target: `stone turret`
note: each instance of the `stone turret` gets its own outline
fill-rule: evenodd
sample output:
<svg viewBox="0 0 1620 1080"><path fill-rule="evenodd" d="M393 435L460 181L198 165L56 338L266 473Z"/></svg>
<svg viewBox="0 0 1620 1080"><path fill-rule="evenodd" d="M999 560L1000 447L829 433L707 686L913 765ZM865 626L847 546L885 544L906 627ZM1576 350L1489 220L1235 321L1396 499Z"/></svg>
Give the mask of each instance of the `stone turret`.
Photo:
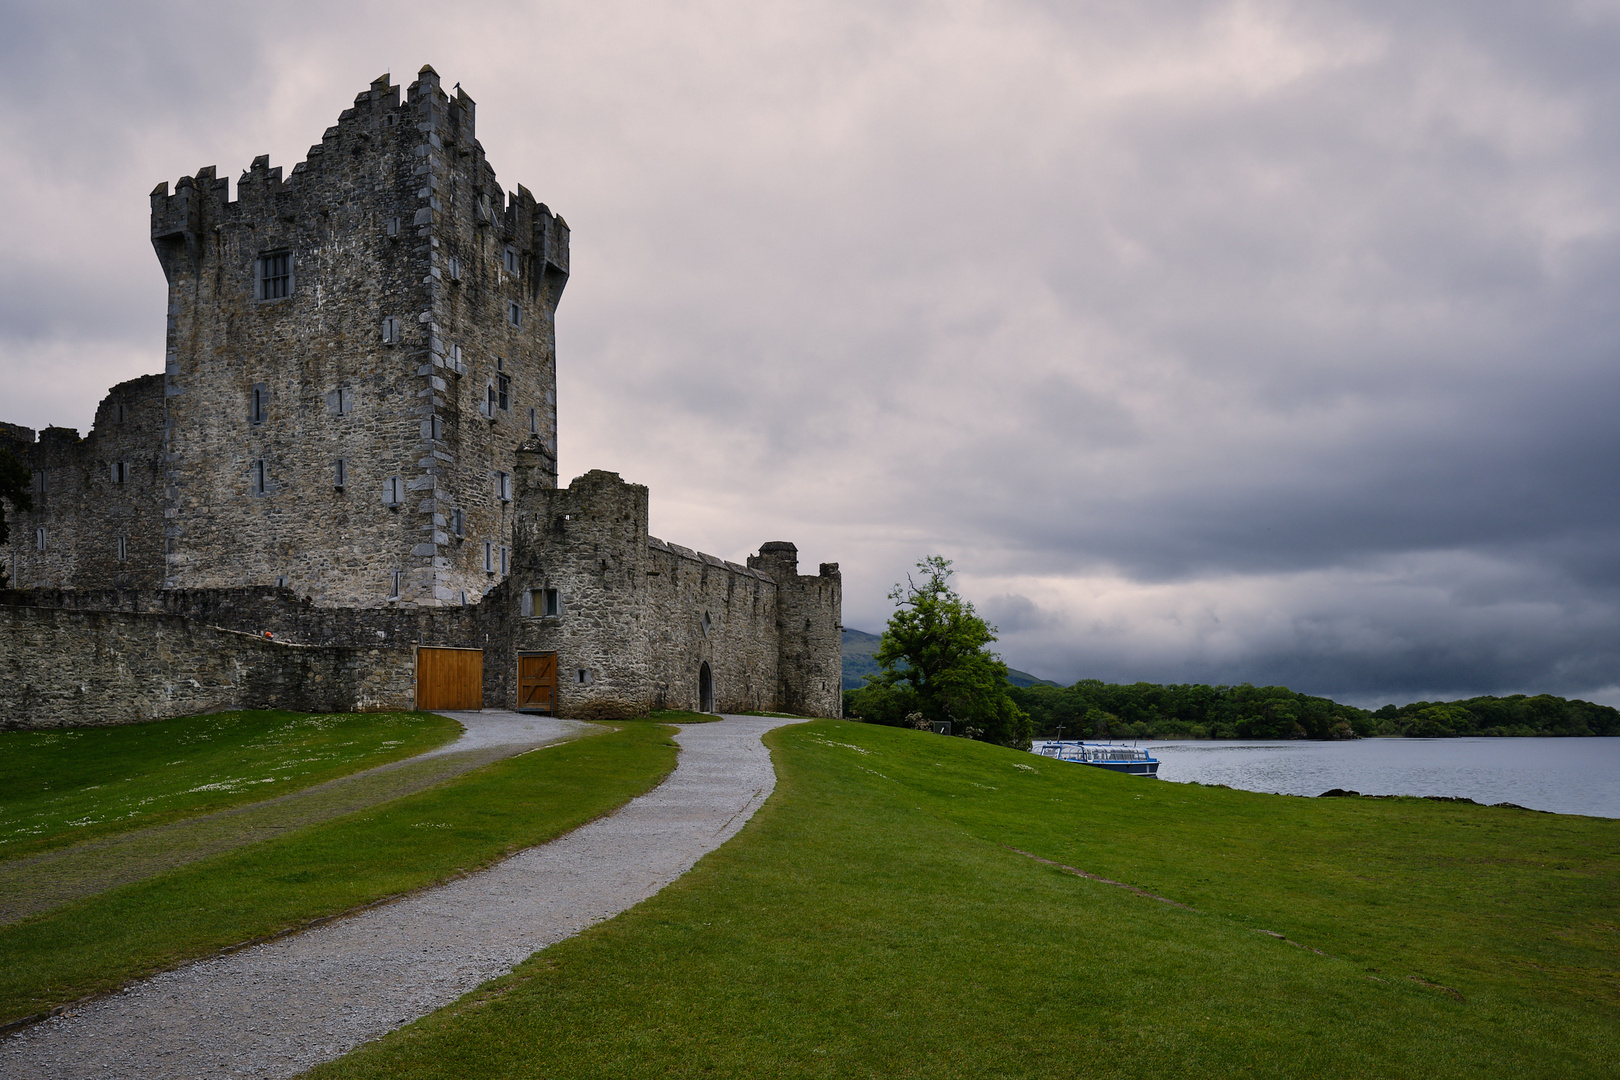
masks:
<svg viewBox="0 0 1620 1080"><path fill-rule="evenodd" d="M778 699L782 711L821 716L842 715L841 611L841 575L837 563L822 563L817 577L797 573L798 551L792 542L774 541L762 544L758 555L748 558L749 567L766 573L777 583Z"/></svg>

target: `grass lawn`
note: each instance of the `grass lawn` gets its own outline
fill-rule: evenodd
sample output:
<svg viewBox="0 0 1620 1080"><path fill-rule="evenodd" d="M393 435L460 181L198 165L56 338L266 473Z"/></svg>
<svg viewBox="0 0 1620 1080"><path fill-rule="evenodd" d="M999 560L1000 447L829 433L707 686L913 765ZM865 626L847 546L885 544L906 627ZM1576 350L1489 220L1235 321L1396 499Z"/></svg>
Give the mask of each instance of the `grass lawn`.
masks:
<svg viewBox="0 0 1620 1080"><path fill-rule="evenodd" d="M784 728L769 736L780 779L775 794L738 836L656 897L534 957L510 976L310 1076L334 1078L771 1076L886 1077L1611 1077L1619 1073L1620 822L1414 800L1301 799L1150 781L924 733L830 721ZM1178 907L1026 857L1014 848L1176 901Z"/></svg>
<svg viewBox="0 0 1620 1080"><path fill-rule="evenodd" d="M0 734L0 859L13 858L109 834L164 823L282 794L425 751L454 739L462 729L454 720L427 713L310 714L257 710L225 712L128 725Z"/></svg>
<svg viewBox="0 0 1620 1080"><path fill-rule="evenodd" d="M715 722L721 720L721 715L683 710L652 710L647 718L657 723L680 724L703 723Z"/></svg>
<svg viewBox="0 0 1620 1080"><path fill-rule="evenodd" d="M540 749L496 763L429 790L185 867L0 929L0 1025L247 940L276 933L379 899L415 889L491 863L514 851L548 840L602 815L657 784L675 765L676 749L667 726L632 723L605 734Z"/></svg>

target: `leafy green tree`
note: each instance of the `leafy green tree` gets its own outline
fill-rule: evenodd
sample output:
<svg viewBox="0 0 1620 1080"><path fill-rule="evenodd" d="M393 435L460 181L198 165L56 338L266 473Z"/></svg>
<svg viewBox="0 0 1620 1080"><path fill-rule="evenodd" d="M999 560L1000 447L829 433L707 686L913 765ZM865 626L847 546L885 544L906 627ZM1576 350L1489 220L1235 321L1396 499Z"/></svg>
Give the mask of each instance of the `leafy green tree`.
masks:
<svg viewBox="0 0 1620 1080"><path fill-rule="evenodd" d="M1007 665L987 647L996 640L995 631L949 585L953 573L949 560L933 555L917 564L920 582L909 576L904 584L897 584L889 596L897 605L874 656L882 671L867 677L868 687L862 692L863 718L899 724L914 711L930 721L950 720L956 732L1003 745L1027 748L1030 741L1030 719L1011 699Z"/></svg>
<svg viewBox="0 0 1620 1080"><path fill-rule="evenodd" d="M24 465L8 449L0 448L0 546L9 540L10 527L7 518L7 502L14 510L30 510L33 504L29 488L30 476ZM5 567L0 564L0 588L8 584Z"/></svg>

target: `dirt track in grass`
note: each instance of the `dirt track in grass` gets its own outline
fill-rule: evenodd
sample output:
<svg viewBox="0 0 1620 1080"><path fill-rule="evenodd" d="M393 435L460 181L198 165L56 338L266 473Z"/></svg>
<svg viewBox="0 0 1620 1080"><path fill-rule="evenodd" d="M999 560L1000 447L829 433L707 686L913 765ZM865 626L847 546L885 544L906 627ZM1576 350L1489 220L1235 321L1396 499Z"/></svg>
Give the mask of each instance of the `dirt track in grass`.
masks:
<svg viewBox="0 0 1620 1080"><path fill-rule="evenodd" d="M585 723L494 710L446 713L467 728L459 739L416 757L383 765L272 799L0 863L0 926L115 888L130 884L199 860L418 792L480 767L533 748L603 730Z"/></svg>

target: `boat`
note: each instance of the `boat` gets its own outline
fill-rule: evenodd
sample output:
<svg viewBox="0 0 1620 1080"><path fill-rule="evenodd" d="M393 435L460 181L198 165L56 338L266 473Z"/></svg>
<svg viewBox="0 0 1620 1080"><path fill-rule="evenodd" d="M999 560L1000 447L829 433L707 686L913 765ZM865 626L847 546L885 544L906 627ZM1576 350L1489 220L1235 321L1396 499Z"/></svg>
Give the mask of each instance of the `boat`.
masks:
<svg viewBox="0 0 1620 1080"><path fill-rule="evenodd" d="M1084 764L1129 774L1156 777L1159 761L1142 748L1105 743L1087 743L1079 741L1045 740L1032 742L1031 752L1043 757Z"/></svg>

